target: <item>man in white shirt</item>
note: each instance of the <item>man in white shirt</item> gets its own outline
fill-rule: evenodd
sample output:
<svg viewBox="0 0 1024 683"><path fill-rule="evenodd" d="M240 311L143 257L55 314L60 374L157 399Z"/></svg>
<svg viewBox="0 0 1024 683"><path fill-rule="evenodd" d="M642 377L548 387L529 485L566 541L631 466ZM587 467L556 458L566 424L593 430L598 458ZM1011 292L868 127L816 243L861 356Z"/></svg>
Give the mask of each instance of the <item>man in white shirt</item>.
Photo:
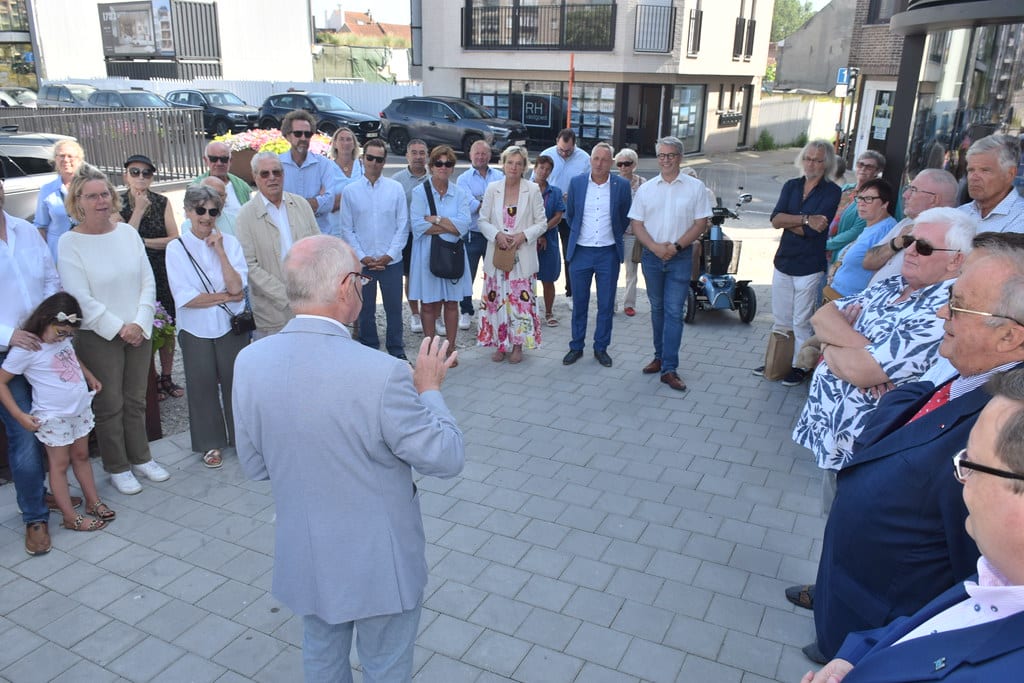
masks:
<svg viewBox="0 0 1024 683"><path fill-rule="evenodd" d="M465 190L471 197L470 202L471 218L470 229L466 238L466 252L468 257L471 275L471 281L475 287L478 266L487 249L487 240L480 231L478 225L480 209L484 193L490 184L504 179L504 173L489 166L492 154L491 146L485 140L478 140L471 145L470 155L471 169L461 174L456 181L457 185ZM474 312L473 297L469 294L460 303L459 329L469 329Z"/></svg>
<svg viewBox="0 0 1024 683"><path fill-rule="evenodd" d="M386 318L386 348L389 354L402 360L408 360L404 351L402 311L403 281L402 251L409 235L409 218L404 189L397 181L381 177L387 154L386 146L381 139L370 139L363 149L364 175L346 186L339 219L342 236L352 247L363 267L363 274L374 278L362 287L363 302L358 321L359 342L376 350L380 345L376 322L376 289L379 282Z"/></svg>
<svg viewBox="0 0 1024 683"><path fill-rule="evenodd" d="M556 138L556 144L544 150L541 155L550 157L553 162L553 167L548 177L548 183L563 189L563 201L567 201L569 184L572 178L589 172L590 157L586 152L576 146L576 134L574 130L567 128L561 131ZM568 244L570 229L568 220L564 218L558 225L562 251L565 258L563 272L565 276L565 293L569 300L572 307L572 291L569 274L568 257Z"/></svg>
<svg viewBox="0 0 1024 683"><path fill-rule="evenodd" d="M633 201L629 216L634 234L644 247L641 262L651 308L654 350L654 359L641 371L646 374L660 374L661 381L674 390L682 391L687 388L677 371L684 316L692 269L693 246L707 227L712 208L707 189L701 181L680 172L684 144L676 137L665 137L656 146L660 175L640 186Z"/></svg>
<svg viewBox="0 0 1024 683"><path fill-rule="evenodd" d="M18 328L43 300L60 290L59 278L48 247L34 226L3 211L5 194L0 180L0 280L3 284L4 295L0 297L0 365L12 347L18 347L33 351L41 349L40 338ZM15 487L17 500L26 528L25 550L30 555L44 554L50 550L50 539L48 531L49 509L44 497L44 458L39 441L0 404L0 418L8 436L8 459ZM31 388L21 375L13 377L7 385L19 407L27 413L31 408ZM77 497L76 506L81 504L81 499Z"/></svg>
<svg viewBox="0 0 1024 683"><path fill-rule="evenodd" d="M319 234L316 218L308 203L302 197L283 191L283 167L278 156L269 152L255 154L251 165L258 190L240 211L236 223L236 235L242 246L248 270L250 300L257 329L253 337L257 339L278 332L293 316L288 304L281 264L293 243L307 236Z"/></svg>
<svg viewBox="0 0 1024 683"><path fill-rule="evenodd" d="M994 134L978 140L971 145L967 153L967 188L972 201L958 208L979 219L978 232L1024 232L1024 199L1013 185L1021 152L1019 139L1010 135Z"/></svg>

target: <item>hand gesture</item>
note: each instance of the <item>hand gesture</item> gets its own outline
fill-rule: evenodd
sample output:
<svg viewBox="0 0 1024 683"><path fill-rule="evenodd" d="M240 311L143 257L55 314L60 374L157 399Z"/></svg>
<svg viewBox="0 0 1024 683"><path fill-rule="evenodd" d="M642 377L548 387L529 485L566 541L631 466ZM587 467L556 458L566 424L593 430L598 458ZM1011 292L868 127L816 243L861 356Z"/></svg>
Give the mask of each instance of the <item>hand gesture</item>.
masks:
<svg viewBox="0 0 1024 683"><path fill-rule="evenodd" d="M808 223L813 230L820 233L828 228L828 223L827 218L823 215L810 215L808 218Z"/></svg>
<svg viewBox="0 0 1024 683"><path fill-rule="evenodd" d="M131 190L133 199L134 211L143 214L149 207L151 203L146 189L136 189L134 188Z"/></svg>
<svg viewBox="0 0 1024 683"><path fill-rule="evenodd" d="M214 250L218 254L224 254L223 241L223 236L217 228L213 228L209 236L204 240L206 245Z"/></svg>
<svg viewBox="0 0 1024 683"><path fill-rule="evenodd" d="M29 332L20 329L14 331L10 340L9 346L16 346L31 351L38 351L41 347L41 341L39 337Z"/></svg>
<svg viewBox="0 0 1024 683"><path fill-rule="evenodd" d="M141 327L135 323L125 323L119 332L119 335L121 339L132 346L137 347L141 345L145 338Z"/></svg>
<svg viewBox="0 0 1024 683"><path fill-rule="evenodd" d="M418 394L431 390L439 390L448 370L457 359L457 350L446 357L448 342L445 338L436 337L425 337L422 342L413 372L413 381Z"/></svg>
<svg viewBox="0 0 1024 683"><path fill-rule="evenodd" d="M843 679L854 667L849 661L837 658L832 660L816 673L809 670L801 680L801 683L840 683Z"/></svg>

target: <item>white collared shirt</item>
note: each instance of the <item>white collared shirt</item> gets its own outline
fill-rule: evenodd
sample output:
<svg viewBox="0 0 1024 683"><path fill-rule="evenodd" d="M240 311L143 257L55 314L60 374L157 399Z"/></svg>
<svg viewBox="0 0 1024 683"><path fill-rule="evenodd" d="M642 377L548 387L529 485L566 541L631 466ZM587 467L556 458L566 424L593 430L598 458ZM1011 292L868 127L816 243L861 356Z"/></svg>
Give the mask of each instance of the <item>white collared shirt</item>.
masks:
<svg viewBox="0 0 1024 683"><path fill-rule="evenodd" d="M230 314L220 306L190 307L186 305L202 293L227 291L221 261L216 252L190 230L182 230L181 240L172 240L167 246L165 259L169 285L177 306L176 324L178 329L204 339L215 339L230 332L230 317L241 312L245 305L244 301L224 303ZM234 236L223 234L222 238L224 250L232 267L240 276L244 287L247 283L247 264L240 244ZM190 253L209 281L204 282L189 258Z"/></svg>
<svg viewBox="0 0 1024 683"><path fill-rule="evenodd" d="M642 222L647 232L655 243L676 242L693 224L696 220L712 216L712 207L708 190L700 180L681 173L669 183L660 175L645 182L637 189L628 215L630 219Z"/></svg>
<svg viewBox="0 0 1024 683"><path fill-rule="evenodd" d="M60 290L60 281L49 248L35 227L22 219L14 217L4 212L7 234L7 242L0 240L0 281L3 285L3 294L0 298L0 351L7 351L12 335L43 300Z"/></svg>
<svg viewBox="0 0 1024 683"><path fill-rule="evenodd" d="M588 181L580 232L577 242L577 246L594 247L603 247L615 244L611 218L611 176L602 184L596 183L591 176Z"/></svg>
<svg viewBox="0 0 1024 683"><path fill-rule="evenodd" d="M289 219L288 218L286 196L282 196L280 207L276 206L264 194L258 193L263 201L273 224L277 227L279 231L281 257L282 263L291 247L293 242Z"/></svg>
<svg viewBox="0 0 1024 683"><path fill-rule="evenodd" d="M400 262L409 234L409 218L404 189L400 183L389 178L380 177L374 184L367 177L363 176L352 181L345 187L344 196L338 218L341 236L353 247L358 258L390 256L392 264Z"/></svg>
<svg viewBox="0 0 1024 683"><path fill-rule="evenodd" d="M1010 193L991 210L987 216L982 217L977 201L972 201L957 207L962 211L976 218L979 222L977 232L1024 232L1024 199L1016 188L1011 188Z"/></svg>

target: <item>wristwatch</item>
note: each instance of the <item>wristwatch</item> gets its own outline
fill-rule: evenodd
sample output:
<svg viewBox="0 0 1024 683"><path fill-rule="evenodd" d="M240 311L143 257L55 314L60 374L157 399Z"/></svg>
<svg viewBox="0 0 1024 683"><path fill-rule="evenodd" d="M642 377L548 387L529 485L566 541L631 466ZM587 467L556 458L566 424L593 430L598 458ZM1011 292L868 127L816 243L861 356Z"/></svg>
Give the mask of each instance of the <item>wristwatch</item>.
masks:
<svg viewBox="0 0 1024 683"><path fill-rule="evenodd" d="M433 222L434 225L438 225L440 222L440 217L435 217L432 222Z"/></svg>
<svg viewBox="0 0 1024 683"><path fill-rule="evenodd" d="M674 245L677 253L682 251L685 249L677 242L673 242Z"/></svg>
<svg viewBox="0 0 1024 683"><path fill-rule="evenodd" d="M802 225L806 228L811 228L811 226L809 222L809 215L804 214L803 217Z"/></svg>

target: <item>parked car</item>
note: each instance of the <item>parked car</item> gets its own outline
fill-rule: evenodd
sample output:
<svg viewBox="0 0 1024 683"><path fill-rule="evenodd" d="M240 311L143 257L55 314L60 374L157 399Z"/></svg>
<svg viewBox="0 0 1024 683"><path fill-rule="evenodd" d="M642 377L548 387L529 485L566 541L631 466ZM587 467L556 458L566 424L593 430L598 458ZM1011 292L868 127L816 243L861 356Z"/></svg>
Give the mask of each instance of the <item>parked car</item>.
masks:
<svg viewBox="0 0 1024 683"><path fill-rule="evenodd" d="M32 108L37 108L37 92L29 88L17 86L5 86L0 89L0 93L13 100L15 104L11 105L9 104L4 106L18 106Z"/></svg>
<svg viewBox="0 0 1024 683"><path fill-rule="evenodd" d="M69 83L49 83L41 87L38 94L37 107L83 108L91 106L88 101L90 95L97 89L89 84Z"/></svg>
<svg viewBox="0 0 1024 683"><path fill-rule="evenodd" d="M203 109L203 126L209 136L222 135L229 132L239 132L254 128L258 125L259 109L246 103L234 93L224 90L192 89L168 92L165 99L174 107L198 107Z"/></svg>
<svg viewBox="0 0 1024 683"><path fill-rule="evenodd" d="M140 88L131 88L129 89L97 89L88 98L89 106L103 108L169 108L170 104L157 94Z"/></svg>
<svg viewBox="0 0 1024 683"><path fill-rule="evenodd" d="M467 154L475 141L486 140L496 155L512 144L525 146L528 135L527 128L518 120L495 118L490 111L468 100L454 97L434 96L412 96L393 100L381 113L382 131L394 154L404 154L408 141L413 138L423 139L430 148L444 143Z"/></svg>
<svg viewBox="0 0 1024 683"><path fill-rule="evenodd" d="M50 156L53 145L60 140L75 139L68 136L52 134L18 132L18 126L0 126L0 161L4 176L3 182L5 195L4 210L11 215L33 221L40 188L57 177L50 160Z"/></svg>
<svg viewBox="0 0 1024 683"><path fill-rule="evenodd" d="M381 124L378 118L355 110L339 97L325 93L297 91L272 95L267 98L259 110L259 126L263 129L279 128L283 117L292 110L304 109L310 112L317 121L317 129L327 135L332 135L339 127L344 126L351 128L361 144L372 138L379 137Z"/></svg>

